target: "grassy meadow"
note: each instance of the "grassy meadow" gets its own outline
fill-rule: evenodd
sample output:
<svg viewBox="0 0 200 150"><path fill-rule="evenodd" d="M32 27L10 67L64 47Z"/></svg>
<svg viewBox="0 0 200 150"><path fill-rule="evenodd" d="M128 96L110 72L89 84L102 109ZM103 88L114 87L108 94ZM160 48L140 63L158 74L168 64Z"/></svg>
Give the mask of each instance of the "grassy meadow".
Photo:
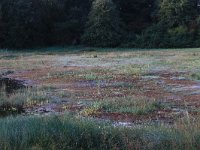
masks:
<svg viewBox="0 0 200 150"><path fill-rule="evenodd" d="M24 149L37 150L50 149L54 150L61 149L131 149L200 149L200 74L199 70L200 62L200 49L120 49L109 49L73 47L62 48L52 47L51 48L37 49L23 51L7 50L0 50L0 149L4 150L17 150Z"/></svg>

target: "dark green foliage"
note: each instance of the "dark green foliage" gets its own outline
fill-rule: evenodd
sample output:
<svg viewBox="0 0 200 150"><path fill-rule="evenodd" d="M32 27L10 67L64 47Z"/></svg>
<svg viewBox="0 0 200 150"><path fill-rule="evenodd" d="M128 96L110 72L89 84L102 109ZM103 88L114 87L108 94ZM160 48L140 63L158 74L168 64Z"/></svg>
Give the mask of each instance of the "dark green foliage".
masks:
<svg viewBox="0 0 200 150"><path fill-rule="evenodd" d="M137 37L134 43L136 47L151 48L161 48L180 47L194 47L193 43L192 45L194 39L194 35L191 31L190 32L186 26L180 26L172 28L168 28L166 24L160 23L159 23L150 27L143 32L138 36Z"/></svg>
<svg viewBox="0 0 200 150"><path fill-rule="evenodd" d="M144 29L148 27L152 22L152 18L151 16L153 11L154 5L154 0L112 0L116 3L117 7L120 11L120 16L121 18L124 22L126 26L126 30L133 33L134 32L139 33Z"/></svg>
<svg viewBox="0 0 200 150"><path fill-rule="evenodd" d="M166 41L164 41L164 39L166 28L164 24L158 23L160 24L155 24L150 27L143 32L139 35L138 35L133 43L133 46L138 47L147 48L164 47Z"/></svg>
<svg viewBox="0 0 200 150"><path fill-rule="evenodd" d="M197 0L124 0L71 0L0 0L0 48L24 48L57 45L80 45L82 40L83 44L88 46L109 47L119 46L140 47L192 47L196 47L200 46L200 29L199 8L197 6Z"/></svg>
<svg viewBox="0 0 200 150"><path fill-rule="evenodd" d="M119 17L119 13L117 10L115 4L111 1L113 0L95 0L92 5L92 7L91 11L89 15L89 19L86 25L85 33L84 34L82 38L84 44L89 45L87 46L107 47L111 47L119 45L121 41L122 37L123 31L121 28L123 27Z"/></svg>
<svg viewBox="0 0 200 150"><path fill-rule="evenodd" d="M153 14L155 18L155 24L152 25L142 32L142 34L138 35L136 39L133 43L136 47L155 48L160 48L181 47L194 47L198 45L198 43L196 40L200 38L200 36L197 34L199 29L198 28L200 27L195 20L198 16L196 0L158 0L156 4L155 9Z"/></svg>
<svg viewBox="0 0 200 150"><path fill-rule="evenodd" d="M83 27L85 23L90 6L90 2L87 0L34 0L0 0L1 7L0 12L1 12L0 23L0 46L3 47L21 48L26 47L43 46L59 44L74 44L74 41L78 41L82 32L83 32Z"/></svg>
<svg viewBox="0 0 200 150"><path fill-rule="evenodd" d="M84 26L86 22L90 7L91 3L89 0L66 0L60 1L62 0L57 0L57 4L56 8L57 16L55 16L54 23L54 31L53 40L55 43L56 44L67 44L69 45L80 44L80 38L83 32L84 28Z"/></svg>
<svg viewBox="0 0 200 150"><path fill-rule="evenodd" d="M197 1L195 0L161 0L160 5L160 9L158 13L159 19L161 21L168 25L170 27L171 27L188 24L189 23L197 16L197 11L196 7L197 5Z"/></svg>

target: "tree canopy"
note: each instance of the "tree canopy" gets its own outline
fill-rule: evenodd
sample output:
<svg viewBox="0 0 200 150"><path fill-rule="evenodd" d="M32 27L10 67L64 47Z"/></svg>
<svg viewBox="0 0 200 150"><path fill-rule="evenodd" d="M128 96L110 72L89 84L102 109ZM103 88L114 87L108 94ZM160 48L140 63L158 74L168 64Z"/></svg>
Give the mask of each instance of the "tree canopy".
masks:
<svg viewBox="0 0 200 150"><path fill-rule="evenodd" d="M198 47L200 44L200 19L199 8L197 4L197 0L114 0L0 0L0 48L18 48L35 47L57 45L79 45L105 47L125 46L132 47Z"/></svg>
<svg viewBox="0 0 200 150"><path fill-rule="evenodd" d="M123 26L119 16L119 11L117 10L115 5L112 0L95 0L92 5L92 8L90 13L89 14L88 22L86 23L86 27L85 32L82 37L83 41L86 45L105 47L111 47L116 46L120 44L120 40L122 40L123 30Z"/></svg>

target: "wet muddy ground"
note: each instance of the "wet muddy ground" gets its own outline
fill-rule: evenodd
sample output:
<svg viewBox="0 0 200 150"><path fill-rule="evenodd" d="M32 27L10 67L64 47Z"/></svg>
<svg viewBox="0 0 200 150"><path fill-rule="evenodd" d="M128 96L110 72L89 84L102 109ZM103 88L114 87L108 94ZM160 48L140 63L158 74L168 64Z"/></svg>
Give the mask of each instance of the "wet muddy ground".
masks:
<svg viewBox="0 0 200 150"><path fill-rule="evenodd" d="M200 109L200 81L191 78L191 74L198 73L200 64L200 51L168 51L158 51L114 52L86 52L75 54L62 53L53 55L43 54L32 55L27 53L18 57L11 59L7 59L7 57L1 57L0 66L1 70L7 70L1 73L0 86L5 86L7 93L11 93L18 89L26 87L38 87L44 89L51 100L46 103L26 107L26 114L39 115L61 114L66 112L70 112L85 117L91 117L114 121L116 126L121 125L130 126L130 124L147 124L152 123L173 124L178 119L185 117L198 117ZM143 97L150 101L155 101L160 107L148 113L141 114L137 114L129 112L107 111L103 109L97 108L92 103L103 102L112 99L118 98L123 100L124 97ZM7 65L3 65L6 61Z"/></svg>

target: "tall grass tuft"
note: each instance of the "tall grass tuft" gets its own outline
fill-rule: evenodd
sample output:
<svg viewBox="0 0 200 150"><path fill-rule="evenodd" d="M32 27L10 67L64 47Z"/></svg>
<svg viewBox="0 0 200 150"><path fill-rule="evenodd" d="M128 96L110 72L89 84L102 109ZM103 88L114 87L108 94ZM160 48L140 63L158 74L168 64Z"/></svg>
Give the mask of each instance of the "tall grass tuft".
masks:
<svg viewBox="0 0 200 150"><path fill-rule="evenodd" d="M33 88L31 89L26 89L20 90L16 92L9 95L4 91L6 90L1 89L0 94L0 116L6 116L12 114L18 114L24 112L25 108L25 107L29 107L34 105L43 103L48 101L48 98L46 94L42 91L38 89Z"/></svg>
<svg viewBox="0 0 200 150"><path fill-rule="evenodd" d="M163 107L165 106L160 103L151 99L149 99L145 97L134 97L130 96L128 97L114 98L106 99L99 101L93 103L84 110L82 112L83 115L91 115L96 112L100 111L109 112L128 113L132 113L138 115L142 115L150 113L165 108Z"/></svg>

